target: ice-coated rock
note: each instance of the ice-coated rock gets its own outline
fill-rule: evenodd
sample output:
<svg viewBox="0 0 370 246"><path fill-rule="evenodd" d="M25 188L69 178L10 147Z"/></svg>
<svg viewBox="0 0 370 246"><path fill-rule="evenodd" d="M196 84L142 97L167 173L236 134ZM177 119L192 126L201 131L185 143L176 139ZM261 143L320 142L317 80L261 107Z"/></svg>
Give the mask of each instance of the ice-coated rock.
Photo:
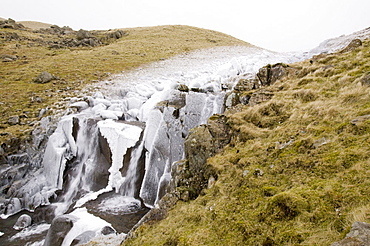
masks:
<svg viewBox="0 0 370 246"><path fill-rule="evenodd" d="M120 115L120 117L122 117L122 113L116 112L117 111L107 110L101 110L100 112L99 110L99 115L104 119L110 119L117 120L119 119L118 115Z"/></svg>
<svg viewBox="0 0 370 246"><path fill-rule="evenodd" d="M51 226L46 236L43 246L59 246L63 245L63 242L66 236L72 228L74 224L78 219L78 217L71 215L62 215L53 219Z"/></svg>
<svg viewBox="0 0 370 246"><path fill-rule="evenodd" d="M83 101L78 101L80 102L75 102L70 105L71 108L76 108L80 111L88 108L89 106L87 102Z"/></svg>
<svg viewBox="0 0 370 246"><path fill-rule="evenodd" d="M94 93L93 97L97 99L104 99L103 93L100 91L98 91Z"/></svg>
<svg viewBox="0 0 370 246"><path fill-rule="evenodd" d="M21 215L17 220L17 221L13 227L16 230L21 230L31 225L32 223L32 219L29 215L25 214Z"/></svg>
<svg viewBox="0 0 370 246"><path fill-rule="evenodd" d="M97 104L92 108L92 109L95 114L98 114L102 111L107 109L107 106L105 104L101 103Z"/></svg>
<svg viewBox="0 0 370 246"><path fill-rule="evenodd" d="M112 104L109 100L101 98L96 98L94 101L94 105L104 104L106 107L110 107Z"/></svg>

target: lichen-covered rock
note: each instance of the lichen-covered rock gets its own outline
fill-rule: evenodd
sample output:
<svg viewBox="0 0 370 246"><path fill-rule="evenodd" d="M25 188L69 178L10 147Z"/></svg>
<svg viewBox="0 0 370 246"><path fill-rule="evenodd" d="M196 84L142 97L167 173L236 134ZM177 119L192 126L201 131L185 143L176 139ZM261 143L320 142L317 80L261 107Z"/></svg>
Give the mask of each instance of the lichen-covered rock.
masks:
<svg viewBox="0 0 370 246"><path fill-rule="evenodd" d="M363 222L354 222L350 231L343 240L333 243L332 246L361 246L370 245L370 224Z"/></svg>

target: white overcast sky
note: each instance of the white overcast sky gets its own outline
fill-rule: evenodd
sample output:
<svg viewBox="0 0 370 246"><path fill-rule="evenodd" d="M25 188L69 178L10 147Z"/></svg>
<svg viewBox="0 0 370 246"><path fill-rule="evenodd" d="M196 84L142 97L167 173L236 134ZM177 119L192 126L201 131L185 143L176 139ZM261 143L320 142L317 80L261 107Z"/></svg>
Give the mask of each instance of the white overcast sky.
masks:
<svg viewBox="0 0 370 246"><path fill-rule="evenodd" d="M80 28L90 30L174 24L188 25L220 31L258 46L272 50L279 51L307 50L313 48L326 39L354 32L365 28L370 27L370 0L229 0L116 0L0 0L0 17L7 18L12 18L18 21L25 20L39 21L62 26L69 26L76 30Z"/></svg>

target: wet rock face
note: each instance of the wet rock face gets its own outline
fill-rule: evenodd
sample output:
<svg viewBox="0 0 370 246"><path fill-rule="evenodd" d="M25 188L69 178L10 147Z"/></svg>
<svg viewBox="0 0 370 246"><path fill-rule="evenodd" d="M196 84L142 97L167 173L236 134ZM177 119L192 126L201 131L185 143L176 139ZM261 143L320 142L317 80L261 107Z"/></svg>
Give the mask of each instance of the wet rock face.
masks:
<svg viewBox="0 0 370 246"><path fill-rule="evenodd" d="M76 221L76 217L75 217L71 215L62 215L57 217L53 220L50 228L45 239L43 246L61 246L65 237L72 228L73 227L73 223Z"/></svg>
<svg viewBox="0 0 370 246"><path fill-rule="evenodd" d="M355 222L352 226L352 228L350 232L346 235L345 239L342 240L338 242L333 243L332 246L359 246L370 245L370 224L363 222Z"/></svg>

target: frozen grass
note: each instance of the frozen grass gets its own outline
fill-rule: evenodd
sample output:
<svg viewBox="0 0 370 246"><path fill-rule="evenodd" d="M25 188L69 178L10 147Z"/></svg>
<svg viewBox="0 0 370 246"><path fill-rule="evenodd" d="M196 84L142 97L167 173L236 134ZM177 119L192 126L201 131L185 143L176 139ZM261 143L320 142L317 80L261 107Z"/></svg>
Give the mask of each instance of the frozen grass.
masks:
<svg viewBox="0 0 370 246"><path fill-rule="evenodd" d="M1 29L0 32L3 37L15 32L20 38L20 40L7 41L6 38L0 38L0 54L16 55L20 58L13 62L0 62L0 85L2 91L0 95L0 144L13 137L28 136L31 128L27 123L36 120L40 109L50 106L55 102L59 101L65 97L71 97L77 94L76 90L80 90L84 85L108 78L112 74L130 70L149 63L174 56L181 53L218 46L249 45L249 44L224 34L209 30L186 26L158 26L154 27L148 27L125 29L128 35L108 45L91 48L50 49L45 42L61 39L55 35L35 33L31 31L27 31L8 29ZM47 71L61 79L45 84L36 84L31 81L43 71ZM21 125L12 126L8 125L8 118L13 115L21 116ZM100 31L95 34L99 36L104 35L107 31ZM35 102L30 102L37 97L43 99Z"/></svg>
<svg viewBox="0 0 370 246"><path fill-rule="evenodd" d="M369 40L363 46L349 53L322 56L311 64L307 61L291 65L299 71L273 85L274 97L269 101L253 107L244 106L226 113L231 127L236 134L231 143L223 152L208 160L218 171L218 180L212 188L204 191L204 195L189 203L178 202L165 219L157 223L142 225L135 233L135 238L126 241L123 245L313 245L329 245L343 238L354 221L370 222L370 141L370 117L359 117L370 114L370 88L361 84L360 79L370 71ZM256 175L256 169L262 170L264 175Z"/></svg>

